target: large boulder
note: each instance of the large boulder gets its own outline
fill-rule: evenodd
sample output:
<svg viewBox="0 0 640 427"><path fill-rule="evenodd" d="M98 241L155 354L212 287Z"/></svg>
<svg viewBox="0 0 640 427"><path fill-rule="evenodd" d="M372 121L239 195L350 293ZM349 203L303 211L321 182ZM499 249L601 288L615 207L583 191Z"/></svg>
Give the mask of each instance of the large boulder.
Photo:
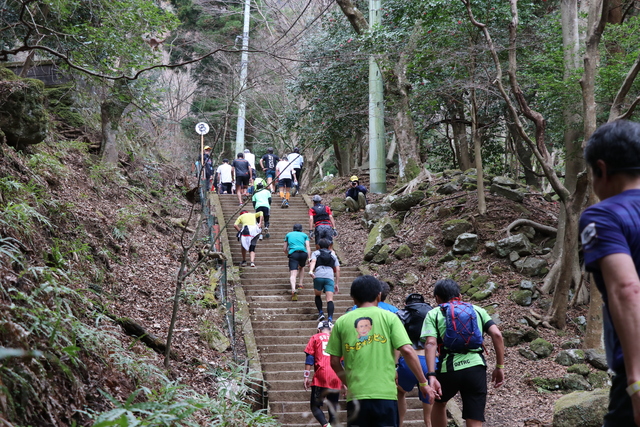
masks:
<svg viewBox="0 0 640 427"><path fill-rule="evenodd" d="M553 427L600 427L605 414L607 413L608 399L608 392L603 389L598 389L590 392L584 391L579 391L568 394L559 398L554 404Z"/></svg>
<svg viewBox="0 0 640 427"><path fill-rule="evenodd" d="M438 253L439 252L439 248L435 245L431 239L429 237L425 243L424 247L423 248L423 254L426 256L432 256Z"/></svg>
<svg viewBox="0 0 640 427"><path fill-rule="evenodd" d="M492 184L490 188L490 192L499 196L518 202L523 202L524 198L524 192L520 191L520 190L502 186L497 184Z"/></svg>
<svg viewBox="0 0 640 427"><path fill-rule="evenodd" d="M512 179L508 177L502 176L497 176L492 179L492 184L500 185L501 186L511 188L517 188L518 185L515 180Z"/></svg>
<svg viewBox="0 0 640 427"><path fill-rule="evenodd" d="M400 212L405 212L409 210L414 206L418 205L425 197L425 193L421 191L412 191L414 192L405 195L399 196L392 201L390 206L394 210Z"/></svg>
<svg viewBox="0 0 640 427"><path fill-rule="evenodd" d="M391 210L391 205L383 203L379 203L377 204L367 204L363 213L363 217L366 221L370 221L374 223L378 221L382 218L388 215Z"/></svg>
<svg viewBox="0 0 640 427"><path fill-rule="evenodd" d="M44 85L41 81L34 79L22 79L6 68L0 66L0 129L6 139L6 143L17 148L22 149L29 145L37 144L43 141L47 135L49 122L45 107Z"/></svg>
<svg viewBox="0 0 640 427"><path fill-rule="evenodd" d="M447 221L442 225L442 229L443 237L445 245L453 245L457 237L463 233L467 233L473 230L472 224L466 220L462 219L456 219Z"/></svg>
<svg viewBox="0 0 640 427"><path fill-rule="evenodd" d="M472 253L477 250L478 242L478 237L476 234L468 233L464 233L457 236L452 249L453 253L458 255L463 254Z"/></svg>
<svg viewBox="0 0 640 427"><path fill-rule="evenodd" d="M584 355L584 351L577 349L570 349L568 350L563 350L559 352L555 359L557 363L563 366L571 366L577 364L582 364L585 360Z"/></svg>
<svg viewBox="0 0 640 427"><path fill-rule="evenodd" d="M345 202L345 199L341 197L334 197L331 202L330 205L332 212L337 213L341 213L346 212L347 208L347 206Z"/></svg>
<svg viewBox="0 0 640 427"><path fill-rule="evenodd" d="M512 301L521 306L530 306L532 303L532 299L533 293L528 290L516 290L511 293L510 297Z"/></svg>
<svg viewBox="0 0 640 427"><path fill-rule="evenodd" d="M523 274L530 276L538 276L546 274L548 271L547 263L544 259L532 257L528 257L520 259L514 263L516 269Z"/></svg>
<svg viewBox="0 0 640 427"><path fill-rule="evenodd" d="M451 182L447 182L438 188L436 191L439 194L448 195L453 194L459 191L459 186L457 183Z"/></svg>
<svg viewBox="0 0 640 427"><path fill-rule="evenodd" d="M391 250L390 246L386 244L380 248L371 261L372 262L378 264L384 264L388 262Z"/></svg>
<svg viewBox="0 0 640 427"><path fill-rule="evenodd" d="M584 351L585 355L585 360L590 364L597 369L605 371L608 370L608 366L606 358L606 355L604 351L599 349L588 349Z"/></svg>
<svg viewBox="0 0 640 427"><path fill-rule="evenodd" d="M495 249L497 255L503 258L508 256L512 252L516 252L518 255L523 256L529 255L533 253L533 246L527 237L523 234L519 233L500 240L496 242Z"/></svg>
<svg viewBox="0 0 640 427"><path fill-rule="evenodd" d="M371 261L384 244L384 240L389 238L395 236L397 228L399 225L399 221L389 217L385 217L377 223L370 231L364 251L364 261Z"/></svg>

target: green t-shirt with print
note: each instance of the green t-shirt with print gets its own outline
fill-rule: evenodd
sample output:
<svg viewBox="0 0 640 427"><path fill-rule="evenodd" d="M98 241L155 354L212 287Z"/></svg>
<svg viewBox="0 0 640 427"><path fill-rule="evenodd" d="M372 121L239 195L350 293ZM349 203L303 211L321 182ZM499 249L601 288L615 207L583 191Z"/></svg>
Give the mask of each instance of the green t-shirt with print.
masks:
<svg viewBox="0 0 640 427"><path fill-rule="evenodd" d="M264 189L256 191L252 197L252 201L255 202L255 207L253 208L257 209L261 207L265 207L269 208L270 207L269 200L268 200L271 196L271 195L270 191L266 189Z"/></svg>
<svg viewBox="0 0 640 427"><path fill-rule="evenodd" d="M447 353L440 355L438 365L439 372L445 373L446 372L457 371L479 365L486 366L481 347L478 351L463 353ZM440 307L436 308L428 312L423 324L421 335L421 341L426 341L427 337L435 337L439 339L446 333L446 321L445 316ZM473 305L476 312L476 316L479 328L485 333L488 331L489 327L495 324L488 313L483 308Z"/></svg>
<svg viewBox="0 0 640 427"><path fill-rule="evenodd" d="M329 355L343 357L347 379L348 391L347 400L379 399L392 400L397 400L395 360L394 350L411 342L401 321L395 314L377 307L361 307L342 316L337 320L331 334L326 350Z"/></svg>

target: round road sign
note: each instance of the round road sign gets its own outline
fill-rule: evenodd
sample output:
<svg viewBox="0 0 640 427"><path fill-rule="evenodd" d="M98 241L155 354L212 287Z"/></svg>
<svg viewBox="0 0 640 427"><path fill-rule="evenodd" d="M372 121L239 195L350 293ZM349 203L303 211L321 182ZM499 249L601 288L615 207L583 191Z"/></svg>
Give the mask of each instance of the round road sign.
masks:
<svg viewBox="0 0 640 427"><path fill-rule="evenodd" d="M205 135L209 132L209 128L208 124L204 123L205 122L201 122L196 125L195 130L199 135Z"/></svg>

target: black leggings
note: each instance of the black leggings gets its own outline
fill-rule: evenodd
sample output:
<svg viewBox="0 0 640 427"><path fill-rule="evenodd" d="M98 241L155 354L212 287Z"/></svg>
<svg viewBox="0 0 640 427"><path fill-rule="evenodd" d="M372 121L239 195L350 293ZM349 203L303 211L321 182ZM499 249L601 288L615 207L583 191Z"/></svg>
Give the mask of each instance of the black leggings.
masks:
<svg viewBox="0 0 640 427"><path fill-rule="evenodd" d="M329 401L328 408L329 406L329 423L335 423L336 419L336 414L338 409L339 391L317 386L311 386L310 408L312 413L318 422L322 425L328 424L326 418L321 408L323 406L323 402L325 398Z"/></svg>
<svg viewBox="0 0 640 427"><path fill-rule="evenodd" d="M269 227L270 213L270 208L266 207L260 207L256 209L256 212L263 212L264 224L264 225L267 229Z"/></svg>

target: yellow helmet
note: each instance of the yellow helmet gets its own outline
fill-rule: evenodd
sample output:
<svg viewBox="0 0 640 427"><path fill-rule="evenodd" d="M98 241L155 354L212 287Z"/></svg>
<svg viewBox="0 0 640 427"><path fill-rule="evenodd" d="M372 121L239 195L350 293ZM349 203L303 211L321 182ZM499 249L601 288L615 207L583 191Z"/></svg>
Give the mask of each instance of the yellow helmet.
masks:
<svg viewBox="0 0 640 427"><path fill-rule="evenodd" d="M355 175L354 175L350 177L350 181L359 181L358 177Z"/></svg>
<svg viewBox="0 0 640 427"><path fill-rule="evenodd" d="M209 146L205 146L204 145L203 150L211 150L211 147Z"/></svg>

